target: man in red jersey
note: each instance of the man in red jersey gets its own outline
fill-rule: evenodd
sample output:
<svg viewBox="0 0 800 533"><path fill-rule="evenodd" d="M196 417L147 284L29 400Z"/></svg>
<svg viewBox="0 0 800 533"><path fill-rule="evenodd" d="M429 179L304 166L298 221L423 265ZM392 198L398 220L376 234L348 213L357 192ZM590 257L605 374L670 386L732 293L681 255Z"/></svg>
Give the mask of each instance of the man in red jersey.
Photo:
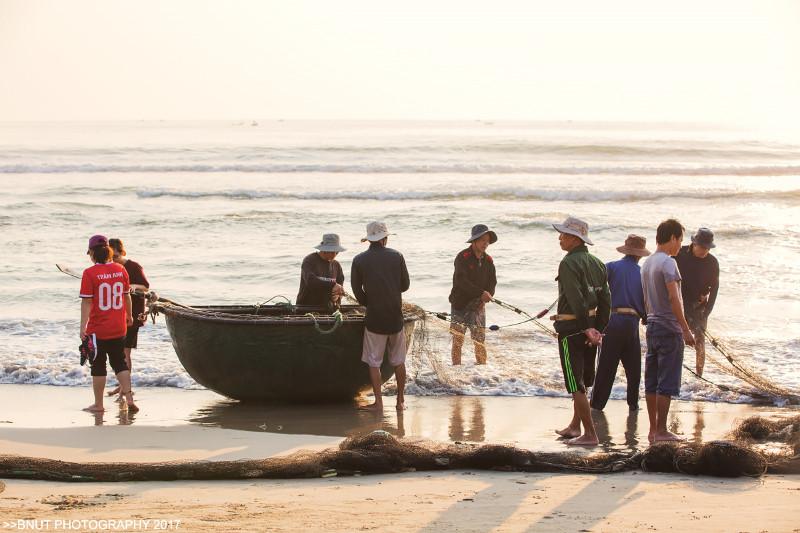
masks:
<svg viewBox="0 0 800 533"><path fill-rule="evenodd" d="M91 370L94 398L94 403L85 409L91 412L104 412L103 395L107 376L106 361L107 357L117 377L129 411L135 412L139 409L132 400L130 372L125 361L124 347L127 327L133 323L129 278L123 266L112 262L113 253L105 236L95 235L90 238L88 253L94 265L83 272L80 291L81 307L80 336L82 340L90 338L94 353L91 362Z"/></svg>

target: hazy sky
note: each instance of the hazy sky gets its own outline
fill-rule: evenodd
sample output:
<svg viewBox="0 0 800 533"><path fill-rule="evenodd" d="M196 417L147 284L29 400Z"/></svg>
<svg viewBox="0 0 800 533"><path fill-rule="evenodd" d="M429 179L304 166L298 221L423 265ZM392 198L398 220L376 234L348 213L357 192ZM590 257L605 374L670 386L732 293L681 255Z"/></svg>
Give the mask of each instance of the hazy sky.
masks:
<svg viewBox="0 0 800 533"><path fill-rule="evenodd" d="M601 1L484 1L404 0L400 2L331 0L321 1L66 1L0 0L0 120L196 119L302 118L307 119L522 119L727 121L800 125L800 0L625 2Z"/></svg>

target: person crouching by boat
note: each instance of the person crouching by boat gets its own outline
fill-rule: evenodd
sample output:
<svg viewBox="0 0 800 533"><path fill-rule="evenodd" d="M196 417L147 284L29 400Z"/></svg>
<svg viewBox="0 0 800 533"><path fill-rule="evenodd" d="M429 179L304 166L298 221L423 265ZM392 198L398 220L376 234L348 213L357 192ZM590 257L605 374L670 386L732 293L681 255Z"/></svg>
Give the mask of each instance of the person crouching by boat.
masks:
<svg viewBox="0 0 800 533"><path fill-rule="evenodd" d="M497 241L497 235L485 225L479 224L472 228L471 235L467 242L471 245L457 254L454 263L453 285L449 298L451 305L452 365L461 365L462 346L464 342L466 330L469 329L474 346L476 364L482 365L487 363L487 354L485 344L485 304L492 299L497 284L495 267L492 258L486 252L487 247Z"/></svg>
<svg viewBox="0 0 800 533"><path fill-rule="evenodd" d="M296 301L296 305L306 305L331 309L339 304L344 291L342 286L345 278L340 263L335 259L339 252L346 251L340 244L340 237L336 234L324 234L320 243L314 247L317 251L306 256L302 262L301 271L300 287Z"/></svg>
<svg viewBox="0 0 800 533"><path fill-rule="evenodd" d="M696 373L702 377L705 360L705 334L708 318L714 307L719 287L719 265L716 257L710 254L710 250L716 247L713 232L707 228L699 228L696 234L690 238L692 244L682 247L675 258L682 278L681 289L684 307L685 318L694 336L696 357Z"/></svg>
<svg viewBox="0 0 800 533"><path fill-rule="evenodd" d="M121 392L125 398L129 411L134 412L139 410L132 398L130 373L125 360L124 347L127 327L133 323L129 278L125 269L112 261L113 253L105 236L95 235L90 238L87 253L94 264L83 272L80 291L81 305L80 337L89 354L94 398L94 403L85 410L93 412L104 412L103 397L107 374L106 357L111 365L121 386Z"/></svg>
<svg viewBox="0 0 800 533"><path fill-rule="evenodd" d="M131 295L133 324L128 326L124 346L125 360L129 370L132 374L132 361L131 356L132 350L137 348L139 328L146 324L145 307L145 296L150 286L148 281L140 264L127 258L126 250L121 239L112 238L108 241L113 253L113 259L114 263L122 265L128 274L132 294ZM119 385L114 389L106 394L110 396L120 394L119 400L122 401L121 389Z"/></svg>
<svg viewBox="0 0 800 533"><path fill-rule="evenodd" d="M365 327L363 339L362 361L368 365L375 401L364 409L380 411L383 407L381 391L381 376L380 369L386 351L397 381L397 410L404 410L404 394L406 379L405 361L407 348L402 307L402 293L408 290L410 281L403 254L387 247L389 233L385 224L381 222L371 222L367 227L367 234L361 242L370 241L369 249L357 255L353 260L351 272L351 284L353 292L360 304L366 307Z"/></svg>
<svg viewBox="0 0 800 533"><path fill-rule="evenodd" d="M559 232L559 241L561 249L567 252L560 263L558 271L558 301L557 314L551 317L558 336L560 357L567 391L573 396L573 416L569 425L556 433L567 439L566 444L591 446L599 444L586 391L594 381L597 347L602 341L602 332L608 323L611 309L611 301L607 281L606 268L602 261L589 253L586 245L594 245L588 236L589 224L579 219L569 216L563 224L553 224L554 228Z"/></svg>
<svg viewBox="0 0 800 533"><path fill-rule="evenodd" d="M639 320L646 322L641 275L639 260L643 257L649 256L651 252L646 249L646 238L631 233L617 251L625 255L621 259L607 263L606 267L611 297L611 316L605 334L600 352L590 404L593 409L603 410L609 398L619 363L622 362L627 382L627 402L630 411L638 411L639 390L641 378L641 345L639 333Z"/></svg>

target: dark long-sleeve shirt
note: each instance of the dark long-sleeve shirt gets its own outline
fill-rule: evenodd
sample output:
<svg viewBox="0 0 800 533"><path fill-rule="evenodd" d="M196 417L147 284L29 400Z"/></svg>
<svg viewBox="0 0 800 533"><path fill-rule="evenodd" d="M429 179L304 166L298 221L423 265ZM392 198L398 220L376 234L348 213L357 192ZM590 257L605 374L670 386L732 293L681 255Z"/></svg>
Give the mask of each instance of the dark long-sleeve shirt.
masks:
<svg viewBox="0 0 800 533"><path fill-rule="evenodd" d="M636 260L630 256L626 256L621 259L606 264L608 281L611 297L611 308L632 308L638 313L640 318L646 319L646 315L641 276L641 269Z"/></svg>
<svg viewBox="0 0 800 533"><path fill-rule="evenodd" d="M147 288L151 287L140 264L131 260L127 260L123 265L129 276L129 281L131 285L141 285ZM142 327L146 322L146 320L139 320L139 316L144 313L145 307L144 296L133 294L131 295L132 307L132 314L135 326Z"/></svg>
<svg viewBox="0 0 800 533"><path fill-rule="evenodd" d="M411 283L403 255L398 251L385 247L379 243L371 243L369 249L357 255L353 260L351 271L351 286L356 299L366 307L365 327L371 332L381 334L393 334L403 330L402 293L408 290Z"/></svg>
<svg viewBox="0 0 800 533"><path fill-rule="evenodd" d="M300 286L296 302L299 305L325 306L330 302L332 289L336 283L343 284L345 278L340 264L335 260L329 262L322 258L318 253L314 252L305 257L302 264Z"/></svg>
<svg viewBox="0 0 800 533"><path fill-rule="evenodd" d="M601 331L605 329L610 317L611 299L607 281L606 267L599 259L588 253L587 245L580 245L567 253L560 263L557 280L558 281L559 297L557 310L558 314L569 314L577 316L575 320L557 321L554 326L559 333L571 333L581 331L593 327ZM596 309L596 317L590 317L588 312L592 309Z"/></svg>
<svg viewBox="0 0 800 533"><path fill-rule="evenodd" d="M485 290L494 296L497 282L495 268L492 258L486 253L480 260L476 257L471 246L458 254L454 261L453 286L449 298L450 303L457 309L465 309L468 304L481 296Z"/></svg>
<svg viewBox="0 0 800 533"><path fill-rule="evenodd" d="M715 304L719 287L719 265L717 259L709 253L705 258L698 258L691 251L689 246L683 246L675 258L682 277L681 289L686 315L697 315L696 307L702 296L709 294L708 301L704 308L703 314L705 318L709 316Z"/></svg>

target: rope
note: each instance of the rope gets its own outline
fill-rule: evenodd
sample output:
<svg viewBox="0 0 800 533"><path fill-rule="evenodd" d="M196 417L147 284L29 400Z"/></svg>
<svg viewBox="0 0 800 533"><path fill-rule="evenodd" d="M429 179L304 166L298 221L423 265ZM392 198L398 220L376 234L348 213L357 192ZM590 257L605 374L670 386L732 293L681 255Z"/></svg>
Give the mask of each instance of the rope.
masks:
<svg viewBox="0 0 800 533"><path fill-rule="evenodd" d="M334 324L329 330L324 330L319 326L316 315L307 312L304 316L309 317L313 319L314 323L315 330L319 333L323 335L331 334L339 328L342 324L343 318L341 311L337 310L331 315L335 320Z"/></svg>
<svg viewBox="0 0 800 533"><path fill-rule="evenodd" d="M279 294L279 295L272 296L272 297L265 301L256 305L262 306L268 304L274 300L278 298L281 298L286 301L277 303L274 305L285 305L292 306L292 304L291 300L287 297Z"/></svg>
<svg viewBox="0 0 800 533"><path fill-rule="evenodd" d="M494 298L490 301L504 308L526 317L528 320L519 323L523 323L532 321L541 331L554 338L558 338L558 334L553 329L539 321L538 318L531 315L523 310ZM553 306L552 304L545 312L549 311Z"/></svg>

